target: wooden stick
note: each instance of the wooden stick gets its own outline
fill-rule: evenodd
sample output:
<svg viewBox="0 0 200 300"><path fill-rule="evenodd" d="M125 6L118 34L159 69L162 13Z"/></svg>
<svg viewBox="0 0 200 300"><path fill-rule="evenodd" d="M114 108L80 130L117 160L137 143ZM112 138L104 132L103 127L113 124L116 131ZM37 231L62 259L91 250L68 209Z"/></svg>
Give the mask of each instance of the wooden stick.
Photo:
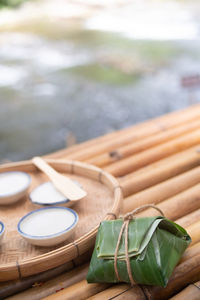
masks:
<svg viewBox="0 0 200 300"><path fill-rule="evenodd" d="M176 295L173 297L169 299L173 300L199 300L200 298L200 281L197 282L193 284L191 284Z"/></svg>
<svg viewBox="0 0 200 300"><path fill-rule="evenodd" d="M146 138L138 141L138 142L133 141L126 145L113 150L110 152L104 153L98 156L96 156L86 161L89 163L97 165L95 166L103 167L114 162L122 159L129 156L148 149L163 143L180 136L184 134L188 133L196 129L200 128L200 120L195 120L189 123L183 124L182 123L179 127L171 128L165 131Z"/></svg>
<svg viewBox="0 0 200 300"><path fill-rule="evenodd" d="M200 163L200 146L194 147L187 150L179 153L167 158L160 160L160 161L140 169L137 171L119 179L120 184L123 188L123 193L125 197L143 190L156 184L173 177L199 165Z"/></svg>
<svg viewBox="0 0 200 300"><path fill-rule="evenodd" d="M168 128L174 127L191 120L197 118L199 118L200 114L200 105L192 108L181 112L177 112L149 121L143 123L132 127L124 131L122 131L121 135L114 136L112 139L107 140L103 143L99 143L93 144L89 147L85 147L84 149L80 149L77 153L71 153L65 157L76 160L84 160L89 159L93 156L103 153L107 151L111 151L116 148L129 143L131 139L136 140L134 141L140 140L146 137L154 134Z"/></svg>
<svg viewBox="0 0 200 300"><path fill-rule="evenodd" d="M126 211L130 211L137 207L141 205L148 204L152 203L157 204L162 201L183 191L200 182L200 167L198 167L193 169L182 174L167 180L143 191L136 194L132 196L126 197L123 204L125 212ZM123 189L123 184L122 187Z"/></svg>
<svg viewBox="0 0 200 300"><path fill-rule="evenodd" d="M104 168L105 170L109 172L115 176L122 176L147 165L178 152L198 144L200 141L200 128L190 133L175 139L163 144L142 152L142 153L131 156Z"/></svg>

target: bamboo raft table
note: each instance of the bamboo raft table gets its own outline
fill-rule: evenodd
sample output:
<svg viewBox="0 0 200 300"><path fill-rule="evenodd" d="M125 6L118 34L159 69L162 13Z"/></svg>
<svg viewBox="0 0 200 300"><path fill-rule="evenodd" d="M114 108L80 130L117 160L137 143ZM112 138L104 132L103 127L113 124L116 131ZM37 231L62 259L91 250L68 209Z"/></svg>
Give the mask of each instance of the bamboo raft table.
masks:
<svg viewBox="0 0 200 300"><path fill-rule="evenodd" d="M124 195L123 206L123 213L127 212L143 204L154 203L163 211L166 217L175 221L186 229L192 238L192 242L176 268L166 288L143 286L137 286L131 287L125 283L116 285L106 284L87 284L85 279L91 252L85 254L74 260L73 265L64 264L56 268L28 278L6 283L0 283L0 299L4 299L4 295L11 295L5 299L27 299L67 300L76 299L114 299L118 300L125 299L141 300L152 299L194 300L200 298L200 163L200 105L195 105L184 110L172 113L98 138L85 142L46 156L46 158L61 159L71 159L89 163L99 167L117 177ZM151 215L155 214L152 209L148 209L144 215Z"/></svg>

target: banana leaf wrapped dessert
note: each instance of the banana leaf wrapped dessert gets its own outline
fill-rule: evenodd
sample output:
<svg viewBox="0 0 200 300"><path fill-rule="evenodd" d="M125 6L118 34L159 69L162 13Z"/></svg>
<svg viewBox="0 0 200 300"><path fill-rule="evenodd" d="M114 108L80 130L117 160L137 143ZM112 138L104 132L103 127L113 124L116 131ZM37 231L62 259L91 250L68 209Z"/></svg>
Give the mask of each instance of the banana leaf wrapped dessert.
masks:
<svg viewBox="0 0 200 300"><path fill-rule="evenodd" d="M179 261L183 253L191 241L190 237L182 227L162 216L139 218L133 218L130 213L128 218L104 221L100 224L92 257L87 277L88 283L99 282L105 282L109 283L124 282L135 284L155 285L165 287L175 267Z"/></svg>

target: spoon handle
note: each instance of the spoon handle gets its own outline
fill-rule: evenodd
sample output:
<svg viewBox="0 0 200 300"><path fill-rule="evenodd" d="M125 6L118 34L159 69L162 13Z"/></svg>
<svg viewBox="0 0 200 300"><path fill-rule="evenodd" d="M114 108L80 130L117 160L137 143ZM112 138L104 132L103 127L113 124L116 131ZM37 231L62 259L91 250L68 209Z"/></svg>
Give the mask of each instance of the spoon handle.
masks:
<svg viewBox="0 0 200 300"><path fill-rule="evenodd" d="M74 201L80 200L80 199L84 198L87 194L84 190L74 183L72 180L61 174L60 174L49 165L41 158L39 157L35 157L31 160L36 166L48 176L54 185L56 189L66 196L69 200Z"/></svg>
<svg viewBox="0 0 200 300"><path fill-rule="evenodd" d="M53 181L56 176L57 178L58 172L53 169L50 165L45 162L42 158L38 157L34 157L32 160L32 161L34 164L36 166L43 172L51 179L52 179Z"/></svg>

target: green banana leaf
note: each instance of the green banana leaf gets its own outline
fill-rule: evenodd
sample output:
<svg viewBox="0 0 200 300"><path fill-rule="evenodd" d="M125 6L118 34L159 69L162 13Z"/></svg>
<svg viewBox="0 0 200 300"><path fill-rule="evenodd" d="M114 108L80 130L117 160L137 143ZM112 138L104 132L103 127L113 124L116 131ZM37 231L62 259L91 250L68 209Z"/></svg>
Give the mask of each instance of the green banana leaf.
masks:
<svg viewBox="0 0 200 300"><path fill-rule="evenodd" d="M183 228L177 224L161 216L156 217L137 218L129 222L128 235L128 253L130 260L131 270L134 281L139 284L163 286L164 288L166 286L170 276L185 250L191 242L191 238ZM114 283L118 282L114 268L114 255L120 231L123 223L122 219L117 220L103 221L100 225L96 240L96 242L87 277L87 281L90 283L97 282L103 282ZM125 235L123 233L118 252L117 266L120 278L124 282L130 283L125 258Z"/></svg>

